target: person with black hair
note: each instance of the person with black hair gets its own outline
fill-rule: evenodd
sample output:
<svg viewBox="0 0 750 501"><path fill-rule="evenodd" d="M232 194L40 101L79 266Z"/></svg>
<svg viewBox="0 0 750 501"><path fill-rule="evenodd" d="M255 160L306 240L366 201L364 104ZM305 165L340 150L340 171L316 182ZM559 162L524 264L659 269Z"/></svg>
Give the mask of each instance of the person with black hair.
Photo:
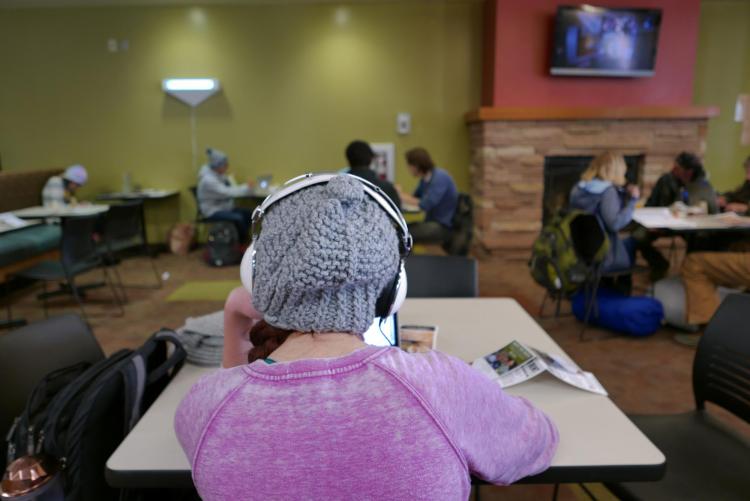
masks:
<svg viewBox="0 0 750 501"><path fill-rule="evenodd" d="M690 152L681 152L674 160L671 171L662 175L658 180L646 202L646 207L667 207L677 202L681 202L687 205L697 205L705 203L707 211L712 214L718 212L718 206L716 193L706 178L706 174L700 158ZM651 270L651 278L654 282L666 276L670 265L669 261L652 245L661 235L658 231L650 231L643 228L637 228L633 233L637 248L648 263ZM697 245L698 240L694 239L693 244Z"/></svg>
<svg viewBox="0 0 750 501"><path fill-rule="evenodd" d="M354 140L346 148L345 153L349 166L349 174L362 178L379 187L396 205L400 210L401 206L401 200L398 193L394 187L389 181L382 179L375 173L371 167L375 154L370 146L367 142L360 140Z"/></svg>
<svg viewBox="0 0 750 501"><path fill-rule="evenodd" d="M713 214L719 211L715 191L706 178L706 174L701 160L694 154L682 151L675 159L671 171L663 175L659 178L646 202L646 207L666 207L680 201L688 205L698 205L702 202L706 203L708 212Z"/></svg>

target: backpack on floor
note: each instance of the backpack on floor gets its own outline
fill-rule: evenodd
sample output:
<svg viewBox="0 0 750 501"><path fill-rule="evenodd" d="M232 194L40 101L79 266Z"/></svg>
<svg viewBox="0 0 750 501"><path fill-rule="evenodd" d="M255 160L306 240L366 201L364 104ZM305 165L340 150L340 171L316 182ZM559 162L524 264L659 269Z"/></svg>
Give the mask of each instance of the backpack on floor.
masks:
<svg viewBox="0 0 750 501"><path fill-rule="evenodd" d="M204 253L204 259L209 265L219 267L239 264L242 258L242 247L240 243L238 233L234 224L227 222L217 222L211 224Z"/></svg>
<svg viewBox="0 0 750 501"><path fill-rule="evenodd" d="M531 274L535 281L552 293L562 293L567 296L577 291L586 279L589 269L579 258L574 246L571 234L571 225L576 218L587 213L580 211L574 210L569 212L556 214L551 222L545 226L533 244L532 255L529 264ZM600 247L596 250L595 255L602 260L609 250L609 240L605 238Z"/></svg>
<svg viewBox="0 0 750 501"><path fill-rule="evenodd" d="M41 454L54 458L61 468L65 499L69 501L96 501L104 499L117 499L118 493L105 482L105 462L181 367L186 354L175 333L163 330L154 335L136 350L120 350L106 359L92 365L78 364L51 373L35 387L22 414L17 419L8 436L8 450L14 450L9 462L24 455ZM170 354L169 349L170 344L174 346Z"/></svg>
<svg viewBox="0 0 750 501"><path fill-rule="evenodd" d="M637 337L647 336L653 334L660 328L664 315L664 310L660 301L651 297L643 296L627 296L615 291L604 288L600 288L597 292L596 301L596 308L592 311L589 321L592 325L596 325L611 330ZM573 313L579 321L583 321L586 303L584 292L579 292L573 297L572 306Z"/></svg>

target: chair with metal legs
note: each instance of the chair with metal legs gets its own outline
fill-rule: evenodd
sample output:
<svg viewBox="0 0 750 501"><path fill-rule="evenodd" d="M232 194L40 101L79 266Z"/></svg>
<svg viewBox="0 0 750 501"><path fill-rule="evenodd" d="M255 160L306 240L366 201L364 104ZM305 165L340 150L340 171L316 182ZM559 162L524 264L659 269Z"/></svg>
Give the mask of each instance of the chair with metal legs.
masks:
<svg viewBox="0 0 750 501"><path fill-rule="evenodd" d="M82 300L86 290L98 287L108 286L113 295L113 302L118 308L121 316L124 312L120 299L99 252L94 239L99 215L71 217L63 218L61 222L62 232L60 243L60 261L43 261L33 266L15 273L14 276L41 281L44 290L36 297L42 300L45 318L48 316L47 299L59 295L71 295L79 306L82 316L87 319ZM82 285L76 284L76 277L97 268L101 268L103 276L103 282ZM60 282L60 289L53 291L47 291L47 282Z"/></svg>
<svg viewBox="0 0 750 501"><path fill-rule="evenodd" d="M620 270L613 272L606 272L602 271L603 257L599 255L603 244L608 238L595 215L591 214L582 214L574 219L570 224L571 238L576 254L586 268L586 278L583 284L582 291L584 295L584 312L583 324L578 338L583 342L586 329L591 318L598 318L598 306L597 295L603 278L617 279L622 276L632 274L632 269Z"/></svg>
<svg viewBox="0 0 750 501"><path fill-rule="evenodd" d="M121 291L123 300L127 302L127 298L124 287L147 287L160 288L162 284L161 276L158 271L152 254L149 248L145 230L143 206L143 201L134 201L110 206L109 210L104 215L102 233L103 240L102 249L105 264L111 267ZM155 280L154 286L124 285L120 276L117 266L128 252L135 252L148 257Z"/></svg>

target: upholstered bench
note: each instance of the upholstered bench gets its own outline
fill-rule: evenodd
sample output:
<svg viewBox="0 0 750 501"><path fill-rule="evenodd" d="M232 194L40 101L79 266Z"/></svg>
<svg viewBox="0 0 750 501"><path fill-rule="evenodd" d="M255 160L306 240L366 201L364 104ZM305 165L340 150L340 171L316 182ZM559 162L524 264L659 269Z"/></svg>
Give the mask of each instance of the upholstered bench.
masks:
<svg viewBox="0 0 750 501"><path fill-rule="evenodd" d="M59 259L59 243L61 234L60 225L43 225L29 227L6 233L0 234L0 283L6 281L9 275L17 271L24 269L44 260L54 260Z"/></svg>

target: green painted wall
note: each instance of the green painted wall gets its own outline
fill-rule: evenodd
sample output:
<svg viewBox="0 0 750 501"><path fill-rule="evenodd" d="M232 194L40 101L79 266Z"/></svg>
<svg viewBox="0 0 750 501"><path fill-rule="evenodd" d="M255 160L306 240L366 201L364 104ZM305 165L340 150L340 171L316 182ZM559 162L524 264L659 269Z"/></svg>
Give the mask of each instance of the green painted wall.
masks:
<svg viewBox="0 0 750 501"><path fill-rule="evenodd" d="M210 76L220 79L224 91L196 108L199 154L208 145L227 151L237 180L272 172L277 182L305 171L344 167L343 147L353 138L396 143L397 179L406 189L416 184L407 174L402 154L413 145L429 148L438 164L450 170L461 189L469 188L469 140L462 114L479 105L481 81L481 1L434 0L430 2L368 3L348 5L261 5L194 8L166 7L30 9L0 10L0 151L4 170L27 169L82 163L89 169L91 181L81 193L83 198L122 187L122 174L130 171L134 183L147 187L183 189L180 201L168 201L149 211L151 238L162 238L173 220L192 220L195 208L186 188L195 182L195 170L191 163L190 108L161 92L160 83L164 77ZM406 136L396 135L396 112L412 112L413 132ZM108 37L129 40L128 51L112 53L106 49Z"/></svg>
<svg viewBox="0 0 750 501"><path fill-rule="evenodd" d="M719 190L727 190L741 183L744 175L741 162L750 154L750 146L741 146L740 141L741 124L734 122L734 110L737 94L750 92L750 2L741 0L714 0L701 2L700 30L695 82L695 100L697 104L720 105L722 115L710 121L705 162L713 183Z"/></svg>

